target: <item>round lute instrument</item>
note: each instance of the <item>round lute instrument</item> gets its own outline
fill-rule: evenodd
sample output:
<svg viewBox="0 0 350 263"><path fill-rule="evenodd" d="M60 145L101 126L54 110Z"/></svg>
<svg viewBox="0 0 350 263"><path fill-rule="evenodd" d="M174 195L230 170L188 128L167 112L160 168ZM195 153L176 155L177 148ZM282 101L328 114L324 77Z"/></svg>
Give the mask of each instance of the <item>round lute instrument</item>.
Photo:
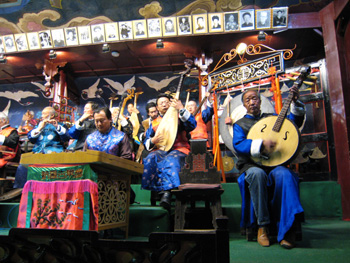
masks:
<svg viewBox="0 0 350 263"><path fill-rule="evenodd" d="M298 127L293 122L286 118L287 113L293 98L293 93L290 91L288 98L286 98L281 111L278 116L270 116L260 120L252 126L248 133L247 138L254 140L256 139L271 140L277 143L274 150L269 156L262 156L259 158L251 158L254 162L260 165L268 167L272 167L288 163L294 159L297 155L301 136ZM298 78L293 85L299 88L310 72L310 66L307 69L302 71Z"/></svg>
<svg viewBox="0 0 350 263"><path fill-rule="evenodd" d="M171 106L164 115L156 131L155 135L162 134L163 136L163 140L156 144L156 148L165 151L169 151L172 147L175 141L177 135L178 127L178 118L179 113L177 109ZM184 78L190 71L194 61L189 60L185 60L185 66L187 69L183 72L182 72L175 96L176 99L179 99L180 92L181 88Z"/></svg>

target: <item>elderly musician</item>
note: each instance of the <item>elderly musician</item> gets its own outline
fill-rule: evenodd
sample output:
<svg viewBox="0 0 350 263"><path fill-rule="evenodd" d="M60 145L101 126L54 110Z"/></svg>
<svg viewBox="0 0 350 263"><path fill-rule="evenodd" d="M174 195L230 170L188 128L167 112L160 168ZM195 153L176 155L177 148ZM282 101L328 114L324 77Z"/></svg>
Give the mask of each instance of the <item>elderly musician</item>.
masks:
<svg viewBox="0 0 350 263"><path fill-rule="evenodd" d="M19 157L19 150L18 152L19 146L19 136L17 130L14 128L10 127L9 120L8 116L4 113L0 111L0 150L1 148L0 155L0 169L4 169L2 168L10 161L14 160Z"/></svg>
<svg viewBox="0 0 350 263"><path fill-rule="evenodd" d="M32 152L35 153L41 153L48 154L56 152L57 153L63 152L65 148L65 142L68 142L70 138L68 132L68 130L64 124L58 122L55 118L55 109L52 107L45 107L42 111L41 121L39 123L35 128L28 132L28 138L30 142L34 144ZM27 170L23 165L19 165L16 172L15 179L14 188L23 188L23 187L27 180Z"/></svg>
<svg viewBox="0 0 350 263"><path fill-rule="evenodd" d="M95 110L94 115L95 125L97 130L89 135L88 136L85 143L86 145L86 149L100 151L127 159L132 160L132 150L127 136L125 133L118 130L112 126L112 116L110 110L106 107Z"/></svg>
<svg viewBox="0 0 350 263"><path fill-rule="evenodd" d="M146 137L144 143L145 147L148 151L152 151L144 160L144 172L142 176L142 188L149 190L162 192L162 195L160 205L165 208L170 208L171 195L170 190L180 186L179 172L184 164L185 158L190 151L190 147L187 138L187 133L193 130L196 126L196 119L185 109L180 100L174 99L170 99L169 95L165 94L160 94L157 99L156 104L160 115L154 120L152 122L146 133ZM169 152L154 148L166 135L160 133L156 135L156 131L158 127L169 107L173 107L179 111L179 123L177 131L177 135L173 146Z"/></svg>
<svg viewBox="0 0 350 263"><path fill-rule="evenodd" d="M248 113L234 124L233 146L238 155L237 167L240 171L241 175L238 181L247 184L257 221L258 229L257 240L260 245L267 248L270 244L268 233L268 228L276 225L278 233L277 239L281 246L285 248L290 248L294 247L295 237L295 219L304 212L300 202L299 197L298 179L297 175L285 166L267 167L262 166L252 161L251 157L268 156L273 152L276 145L275 141L268 139L247 139L247 135L250 129L261 119L269 115L260 110L261 102L260 94L257 91L249 90L243 93L242 100L243 104ZM297 87L293 86L290 91L293 95L290 113L288 118L298 126L302 125L305 113L304 105L298 100L299 94Z"/></svg>
<svg viewBox="0 0 350 263"><path fill-rule="evenodd" d="M207 123L211 120L214 113L214 112L213 108L211 104L208 99L208 101L207 108L200 113L199 111L196 115L195 118L197 122L197 126L194 130L190 132L191 138L192 139L208 139L208 136L206 123ZM196 113L197 107L197 103L192 100L188 102L187 106L187 110L192 114ZM209 97L210 93L206 93L206 97Z"/></svg>
<svg viewBox="0 0 350 263"><path fill-rule="evenodd" d="M70 150L74 151L83 149L85 141L88 135L95 131L96 129L94 120L93 116L94 110L98 109L98 104L92 101L90 101L85 104L84 108L84 112L80 119L76 121L72 127L68 131L71 138L77 140L67 148Z"/></svg>
<svg viewBox="0 0 350 263"><path fill-rule="evenodd" d="M70 139L68 132L68 130L64 124L58 122L55 118L55 109L52 107L45 107L42 112L41 120L37 127L32 130L28 133L28 138L34 145L32 152L37 153L49 153L56 152L58 153L64 151L64 143Z"/></svg>

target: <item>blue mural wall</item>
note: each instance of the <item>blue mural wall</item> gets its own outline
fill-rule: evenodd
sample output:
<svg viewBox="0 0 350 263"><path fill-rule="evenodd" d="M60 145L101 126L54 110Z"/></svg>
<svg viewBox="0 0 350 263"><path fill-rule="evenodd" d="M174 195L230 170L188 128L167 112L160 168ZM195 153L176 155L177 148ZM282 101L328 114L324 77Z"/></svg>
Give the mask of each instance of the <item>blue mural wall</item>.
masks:
<svg viewBox="0 0 350 263"><path fill-rule="evenodd" d="M180 75L172 73L158 73L156 74L133 75L113 76L107 76L99 78L93 77L76 79L75 83L78 88L80 96L80 105L76 105L70 100L69 105L77 108L76 112L82 114L84 105L88 101L95 101L101 106L109 106L111 94L117 93L118 100L113 101L114 108L120 104L120 98L127 88L133 88L137 91L141 91L144 93L138 96L137 107L144 118L147 118L146 107L147 102L155 98L161 93L168 91L175 92L180 79ZM41 117L41 110L45 107L50 105L51 97L47 98L38 86L45 84L43 83L25 83L9 85L1 85L0 98L0 111L8 109L10 120L10 124L15 127L20 125L24 113L28 110L34 111L36 120ZM189 77L184 80L180 97L183 103L185 103L187 94L185 90L198 87L198 78ZM198 101L198 92L190 93L190 99ZM132 98L129 102L134 102Z"/></svg>

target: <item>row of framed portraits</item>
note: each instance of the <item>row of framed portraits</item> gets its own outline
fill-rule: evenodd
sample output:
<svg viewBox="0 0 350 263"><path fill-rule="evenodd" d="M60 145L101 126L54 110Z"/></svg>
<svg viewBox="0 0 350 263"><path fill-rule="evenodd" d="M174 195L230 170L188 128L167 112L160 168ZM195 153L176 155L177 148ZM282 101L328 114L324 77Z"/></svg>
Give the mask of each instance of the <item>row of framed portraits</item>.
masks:
<svg viewBox="0 0 350 263"><path fill-rule="evenodd" d="M0 37L0 53L8 53L12 52L50 48L57 48L80 45L111 42L127 40L151 38L168 37L180 35L187 35L239 31L259 29L266 29L287 27L288 23L288 7L275 7L277 8L261 9L257 10L253 9L249 9L232 12L185 15L182 16L135 20L83 26L46 30L38 32L23 33L11 35L7 35Z"/></svg>

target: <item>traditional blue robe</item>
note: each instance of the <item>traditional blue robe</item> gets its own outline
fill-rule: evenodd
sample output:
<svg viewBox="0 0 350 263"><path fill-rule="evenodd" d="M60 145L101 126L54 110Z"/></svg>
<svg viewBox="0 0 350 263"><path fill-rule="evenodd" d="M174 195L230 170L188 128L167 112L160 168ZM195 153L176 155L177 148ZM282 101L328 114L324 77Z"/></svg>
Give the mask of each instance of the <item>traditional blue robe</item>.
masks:
<svg viewBox="0 0 350 263"><path fill-rule="evenodd" d="M70 139L67 129L65 125L59 123L57 130L55 126L49 123L43 128L39 134L36 134L37 130L36 128L32 130L28 133L28 138L30 142L34 144L33 151L35 153L45 153L45 154L54 152L58 153L64 151L64 145L62 144Z"/></svg>
<svg viewBox="0 0 350 263"><path fill-rule="evenodd" d="M141 188L154 191L163 191L172 189L178 187L180 184L179 173L185 162L185 158L189 151L189 146L186 134L196 128L196 120L187 110L184 115L180 116L177 137L173 147L170 151L166 152L161 150L157 150L150 152L144 160L144 171L142 177ZM146 133L146 138L144 142L146 149L151 150L153 146L151 144L150 139L155 136L156 127L153 127L154 123L153 121ZM157 118L162 118L162 116Z"/></svg>
<svg viewBox="0 0 350 263"><path fill-rule="evenodd" d="M89 135L86 140L87 149L99 151L104 152L127 159L132 159L132 150L128 138L125 133L124 133L112 127L108 132L104 134L98 131L96 131Z"/></svg>
<svg viewBox="0 0 350 263"><path fill-rule="evenodd" d="M233 146L238 156L238 160L237 165L242 175L238 178L238 182L242 197L242 205L241 228L256 226L256 218L254 205L251 201L250 194L248 188L248 183L245 182L246 170L252 167L258 167L264 169L267 175L267 190L269 194L269 200L270 225L272 224L277 228L278 236L277 235L278 242L282 241L286 233L292 226L297 215L303 212L299 197L299 180L297 175L289 169L283 166L279 166L268 170L253 163L250 158L254 151L260 151L260 144L249 139L247 139L247 135L251 127L262 118L268 116L265 114L258 116L253 116L248 114L234 124ZM287 117L294 122L297 126L301 126L304 119L304 115L297 115L292 113ZM293 112L301 111L300 108L292 111Z"/></svg>

